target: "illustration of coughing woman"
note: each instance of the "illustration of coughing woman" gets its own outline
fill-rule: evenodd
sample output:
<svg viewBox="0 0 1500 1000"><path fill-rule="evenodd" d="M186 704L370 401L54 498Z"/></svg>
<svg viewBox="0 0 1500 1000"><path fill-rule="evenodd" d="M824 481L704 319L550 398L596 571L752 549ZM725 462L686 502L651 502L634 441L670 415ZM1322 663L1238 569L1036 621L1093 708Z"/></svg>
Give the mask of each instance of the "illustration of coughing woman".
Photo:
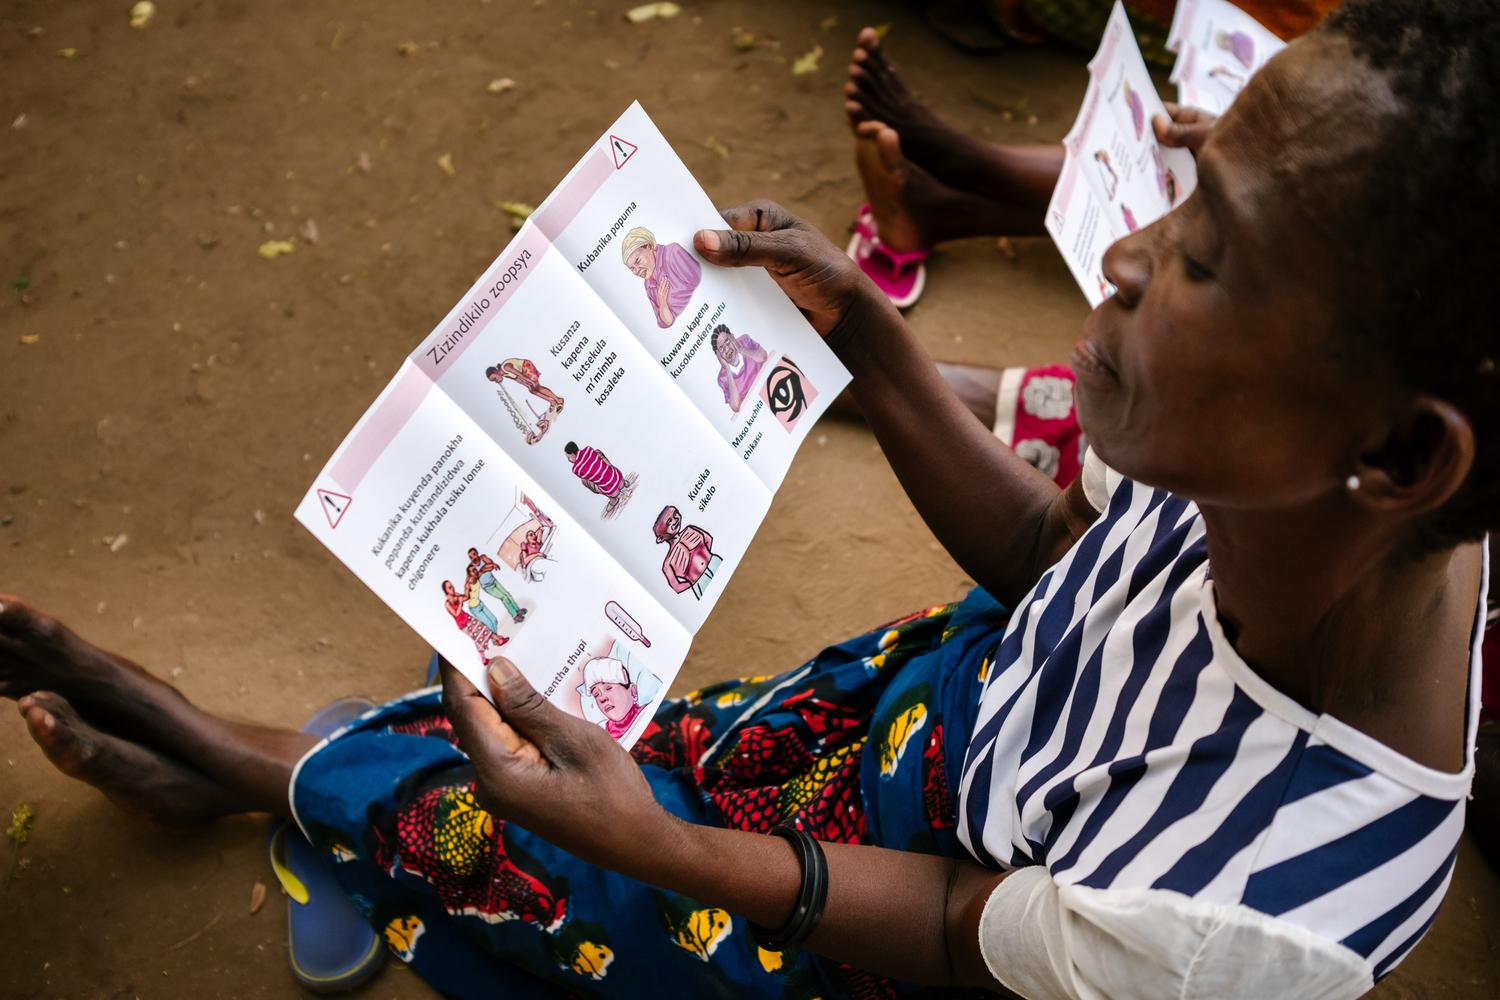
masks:
<svg viewBox="0 0 1500 1000"><path fill-rule="evenodd" d="M622 259L629 270L643 280L646 294L658 326L664 329L671 327L682 310L687 307L701 278L701 265L690 251L675 243L658 244L654 234L644 227L634 227L623 237L621 244Z"/></svg>

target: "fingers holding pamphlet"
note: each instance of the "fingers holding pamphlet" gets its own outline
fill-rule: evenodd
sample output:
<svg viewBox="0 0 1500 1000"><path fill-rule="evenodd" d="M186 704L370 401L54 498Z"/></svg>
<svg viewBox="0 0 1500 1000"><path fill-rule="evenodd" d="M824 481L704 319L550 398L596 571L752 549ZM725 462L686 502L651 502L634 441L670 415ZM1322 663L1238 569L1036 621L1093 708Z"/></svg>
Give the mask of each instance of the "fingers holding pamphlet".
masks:
<svg viewBox="0 0 1500 1000"><path fill-rule="evenodd" d="M627 747L643 729L749 545L798 446L816 419L847 382L849 375L772 280L759 269L720 269L698 258L691 241L695 231L724 224L640 106L631 106L536 211L508 246L412 354L325 466L297 511L299 519L407 622L484 692L486 664L503 654L554 704L597 724Z"/></svg>

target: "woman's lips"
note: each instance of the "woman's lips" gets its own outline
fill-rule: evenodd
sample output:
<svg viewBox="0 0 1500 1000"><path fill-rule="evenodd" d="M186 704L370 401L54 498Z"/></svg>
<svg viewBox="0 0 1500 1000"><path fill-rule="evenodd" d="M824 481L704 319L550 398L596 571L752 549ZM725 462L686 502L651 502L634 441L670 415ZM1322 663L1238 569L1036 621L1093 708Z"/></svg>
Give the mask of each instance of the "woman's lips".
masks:
<svg viewBox="0 0 1500 1000"><path fill-rule="evenodd" d="M1070 362L1076 373L1119 382L1118 374L1110 363L1097 343L1090 338L1083 338L1076 342L1070 354Z"/></svg>

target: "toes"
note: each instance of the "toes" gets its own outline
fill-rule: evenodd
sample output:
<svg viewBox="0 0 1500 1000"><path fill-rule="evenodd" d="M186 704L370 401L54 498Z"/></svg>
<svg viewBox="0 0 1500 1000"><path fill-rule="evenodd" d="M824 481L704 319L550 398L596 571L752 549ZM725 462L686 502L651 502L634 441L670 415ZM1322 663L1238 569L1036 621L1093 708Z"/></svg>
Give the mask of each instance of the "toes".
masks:
<svg viewBox="0 0 1500 1000"><path fill-rule="evenodd" d="M89 731L70 704L58 694L47 690L30 693L20 701L20 708L33 739L52 763L70 777L82 777L94 757L97 746L88 736Z"/></svg>
<svg viewBox="0 0 1500 1000"><path fill-rule="evenodd" d="M866 26L860 30L855 43L861 48L872 51L878 49L880 42L879 34L874 27Z"/></svg>
<svg viewBox="0 0 1500 1000"><path fill-rule="evenodd" d="M893 172L901 170L905 167L905 159L902 152L899 135L894 129L882 128L874 135L882 164L889 170Z"/></svg>
<svg viewBox="0 0 1500 1000"><path fill-rule="evenodd" d="M0 594L0 636L24 640L55 641L61 634L62 628L59 622L31 607L14 595Z"/></svg>

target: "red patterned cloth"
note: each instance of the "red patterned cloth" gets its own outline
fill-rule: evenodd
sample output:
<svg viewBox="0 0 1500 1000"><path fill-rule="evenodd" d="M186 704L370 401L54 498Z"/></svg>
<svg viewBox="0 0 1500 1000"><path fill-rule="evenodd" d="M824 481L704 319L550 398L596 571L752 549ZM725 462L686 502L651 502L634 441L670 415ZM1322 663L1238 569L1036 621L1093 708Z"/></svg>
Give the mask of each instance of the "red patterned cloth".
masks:
<svg viewBox="0 0 1500 1000"><path fill-rule="evenodd" d="M1074 403L1075 376L1065 364L1035 368L1010 368L1003 372L998 396L994 433L1020 456L1065 488L1079 473L1086 444L1077 419Z"/></svg>

